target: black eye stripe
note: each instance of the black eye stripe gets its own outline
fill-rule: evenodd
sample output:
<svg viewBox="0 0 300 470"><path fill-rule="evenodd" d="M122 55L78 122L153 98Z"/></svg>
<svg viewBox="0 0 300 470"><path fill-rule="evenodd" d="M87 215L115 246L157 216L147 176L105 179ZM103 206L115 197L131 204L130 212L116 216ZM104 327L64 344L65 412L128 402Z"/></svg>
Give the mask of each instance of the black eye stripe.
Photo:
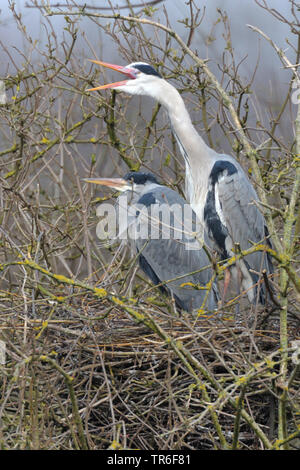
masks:
<svg viewBox="0 0 300 470"><path fill-rule="evenodd" d="M131 181L135 183L136 184L146 184L146 182L150 182L154 183L159 184L156 178L152 173L138 172L131 171L124 176L125 181Z"/></svg>
<svg viewBox="0 0 300 470"><path fill-rule="evenodd" d="M147 64L139 63L135 63L134 66L134 68L139 70L141 72L148 75L152 75L162 78L161 76L151 65Z"/></svg>

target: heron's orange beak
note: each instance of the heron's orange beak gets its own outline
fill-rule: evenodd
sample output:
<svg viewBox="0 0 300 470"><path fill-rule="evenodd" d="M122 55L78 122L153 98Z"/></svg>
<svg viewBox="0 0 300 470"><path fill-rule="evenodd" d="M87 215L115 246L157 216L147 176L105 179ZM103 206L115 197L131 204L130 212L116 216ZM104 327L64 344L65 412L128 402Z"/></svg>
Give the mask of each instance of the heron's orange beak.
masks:
<svg viewBox="0 0 300 470"><path fill-rule="evenodd" d="M136 79L136 70L132 68L117 65L104 62L96 60L88 59L89 60L94 63L110 69L115 70L125 75L130 79ZM87 91L93 91L102 89L115 88L119 86L124 85L129 81L127 80L124 80L120 81L100 86L86 90Z"/></svg>
<svg viewBox="0 0 300 470"><path fill-rule="evenodd" d="M122 192L128 190L132 188L132 185L127 181L121 178L85 178L83 179L85 182L97 184L109 187Z"/></svg>

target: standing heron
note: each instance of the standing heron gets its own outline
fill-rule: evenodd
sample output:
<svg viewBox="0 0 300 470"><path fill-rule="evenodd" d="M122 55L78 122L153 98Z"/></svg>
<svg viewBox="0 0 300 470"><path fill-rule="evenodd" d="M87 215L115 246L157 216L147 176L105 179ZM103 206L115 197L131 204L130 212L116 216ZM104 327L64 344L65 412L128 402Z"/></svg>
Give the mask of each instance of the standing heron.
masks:
<svg viewBox="0 0 300 470"><path fill-rule="evenodd" d="M126 238L130 241L138 258L140 267L153 283L172 295L178 307L183 310L190 311L197 309L213 310L217 308L218 293L209 257L202 244L207 242L205 234L191 207L177 192L159 183L153 173L137 172L130 172L122 178L88 178L84 181L110 187L121 192L116 204L117 214L122 213L122 233L120 238L124 239L124 230L127 230Z"/></svg>
<svg viewBox="0 0 300 470"><path fill-rule="evenodd" d="M132 63L126 66L120 66L95 60L91 61L97 64L117 71L127 76L126 80L99 86L88 91L110 88L128 93L132 95L147 95L159 102L167 111L173 132L185 162L185 194L201 222L205 224L209 237L222 260L227 259L234 255L234 247L237 243L241 250L246 250L256 243L266 243L271 245L265 220L257 206L258 198L256 192L239 163L232 156L218 153L206 144L193 125L182 98L176 88L162 78L158 72L149 64L140 62ZM225 289L229 282L231 272L239 290L240 285L247 294L250 302L260 301L263 305L266 300L266 286L261 281L263 271L268 275L273 272L272 260L269 254L258 252L254 252L239 260L230 269L225 276Z"/></svg>

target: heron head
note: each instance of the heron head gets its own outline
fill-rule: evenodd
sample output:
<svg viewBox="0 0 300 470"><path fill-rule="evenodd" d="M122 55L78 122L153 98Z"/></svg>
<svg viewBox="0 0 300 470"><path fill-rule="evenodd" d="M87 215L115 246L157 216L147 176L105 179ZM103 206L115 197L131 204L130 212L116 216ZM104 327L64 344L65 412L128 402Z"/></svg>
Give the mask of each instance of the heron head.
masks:
<svg viewBox="0 0 300 470"><path fill-rule="evenodd" d="M157 91L162 82L162 78L159 73L155 70L153 66L143 62L135 62L125 66L121 66L96 60L90 60L94 63L110 69L115 70L127 76L127 79L103 85L87 90L88 91L101 90L109 88L135 95L147 95L156 98L157 96Z"/></svg>
<svg viewBox="0 0 300 470"><path fill-rule="evenodd" d="M132 191L138 194L142 192L147 185L152 184L160 184L152 173L148 172L140 172L130 171L122 178L85 178L84 181L90 183L106 186L121 192Z"/></svg>

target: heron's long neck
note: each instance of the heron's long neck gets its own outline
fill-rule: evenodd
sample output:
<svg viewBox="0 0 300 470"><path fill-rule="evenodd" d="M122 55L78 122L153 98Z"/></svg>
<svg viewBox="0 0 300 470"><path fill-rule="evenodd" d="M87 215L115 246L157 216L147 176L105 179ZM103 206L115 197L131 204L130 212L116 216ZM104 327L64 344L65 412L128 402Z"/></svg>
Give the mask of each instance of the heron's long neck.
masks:
<svg viewBox="0 0 300 470"><path fill-rule="evenodd" d="M196 130L192 123L190 116L180 95L176 89L165 81L164 93L160 100L161 104L167 109L173 132L185 160L186 168L186 195L193 205L197 193L205 191L208 179L208 174L214 162L215 151L207 146L205 142Z"/></svg>

